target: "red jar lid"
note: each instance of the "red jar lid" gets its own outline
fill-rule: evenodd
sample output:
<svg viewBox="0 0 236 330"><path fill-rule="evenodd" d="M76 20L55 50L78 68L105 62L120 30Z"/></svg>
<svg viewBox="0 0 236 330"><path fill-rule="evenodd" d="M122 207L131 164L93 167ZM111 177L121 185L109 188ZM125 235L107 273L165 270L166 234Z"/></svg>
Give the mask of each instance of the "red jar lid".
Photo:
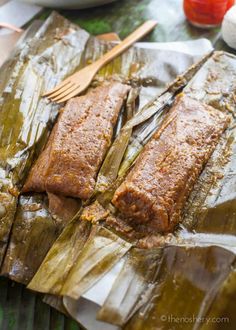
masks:
<svg viewBox="0 0 236 330"><path fill-rule="evenodd" d="M187 17L190 22L201 25L219 25L222 21L225 14L229 8L233 6L235 0L184 0L184 10Z"/></svg>

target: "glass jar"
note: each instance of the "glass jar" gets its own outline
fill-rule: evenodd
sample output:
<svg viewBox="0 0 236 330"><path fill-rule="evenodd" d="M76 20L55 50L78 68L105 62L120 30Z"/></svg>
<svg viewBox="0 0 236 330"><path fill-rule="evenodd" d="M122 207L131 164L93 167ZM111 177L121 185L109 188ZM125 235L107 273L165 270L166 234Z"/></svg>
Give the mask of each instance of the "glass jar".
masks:
<svg viewBox="0 0 236 330"><path fill-rule="evenodd" d="M184 0L184 11L186 16L190 22L192 24L195 26L205 28L215 27L221 24L224 16L228 9L234 5L235 0Z"/></svg>

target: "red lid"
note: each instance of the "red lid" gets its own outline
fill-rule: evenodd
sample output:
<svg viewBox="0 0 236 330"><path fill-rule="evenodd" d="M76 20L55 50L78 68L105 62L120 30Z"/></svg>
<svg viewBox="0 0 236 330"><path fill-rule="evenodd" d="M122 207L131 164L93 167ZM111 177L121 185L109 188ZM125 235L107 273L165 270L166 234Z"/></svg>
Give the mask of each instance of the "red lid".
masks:
<svg viewBox="0 0 236 330"><path fill-rule="evenodd" d="M206 25L217 25L221 23L225 14L230 7L232 7L235 2L235 0L184 0L184 10L186 15L189 20L190 21L194 23Z"/></svg>

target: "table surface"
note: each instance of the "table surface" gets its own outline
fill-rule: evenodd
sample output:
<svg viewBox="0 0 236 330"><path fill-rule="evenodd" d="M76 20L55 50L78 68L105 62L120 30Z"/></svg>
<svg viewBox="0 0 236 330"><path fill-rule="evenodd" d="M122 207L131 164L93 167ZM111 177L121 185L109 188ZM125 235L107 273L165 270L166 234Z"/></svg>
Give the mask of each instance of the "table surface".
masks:
<svg viewBox="0 0 236 330"><path fill-rule="evenodd" d="M158 25L154 32L145 38L148 41L154 41L161 42L194 39L204 37L209 38L213 43L217 49L221 49L230 50L221 39L219 29L205 30L198 29L190 25L185 18L182 7L182 0L121 0L114 3L100 7L86 10L76 10L72 11L62 10L59 12L73 21L94 35L115 31L123 38L131 32L144 21L148 19L157 19ZM21 285L16 284L4 278L0 278L0 330L67 330L72 330L79 329L79 326L73 321L65 317L42 302L40 296L34 294L27 290ZM52 11L48 9L42 13L41 18L45 18ZM0 0L0 4L5 1L7 0Z"/></svg>

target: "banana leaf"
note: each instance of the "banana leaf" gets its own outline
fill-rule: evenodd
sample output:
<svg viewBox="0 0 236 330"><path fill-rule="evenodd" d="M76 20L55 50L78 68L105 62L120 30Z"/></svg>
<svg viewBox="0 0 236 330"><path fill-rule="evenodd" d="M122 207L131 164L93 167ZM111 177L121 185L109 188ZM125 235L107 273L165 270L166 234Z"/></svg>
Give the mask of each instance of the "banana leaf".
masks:
<svg viewBox="0 0 236 330"><path fill-rule="evenodd" d="M210 161L204 170L185 208L183 222L184 226L189 230L193 230L198 233L207 233L212 234L225 235L225 243L228 240L227 235L235 235L235 218L234 214L235 206L235 153L236 144L235 142L236 133L235 128L232 127L228 129L214 153Z"/></svg>
<svg viewBox="0 0 236 330"><path fill-rule="evenodd" d="M210 54L208 54L195 64L188 68L184 73L180 75L160 93L141 108L134 115L121 129L120 133L115 140L113 144L110 148L98 175L96 187L97 193L102 193L102 196L98 196L99 201L103 203L108 201L111 196L114 189L113 185L117 177L122 179L125 175L145 145L157 129L162 121L166 111L173 101L176 94L181 91L207 59L209 58ZM109 186L111 186L111 191L108 190ZM120 184L120 179L117 180Z"/></svg>
<svg viewBox="0 0 236 330"><path fill-rule="evenodd" d="M48 102L45 98L40 97L43 91L50 89L69 74L80 67L97 58L105 49L102 41L98 41L87 33L54 12L35 34L36 29L35 25L30 29L32 38L28 44L20 44L19 49L12 60L7 62L1 69L0 91L2 95L0 109L1 139L1 154L0 159L1 169L1 177L4 177L4 182L10 180L6 188L1 188L2 204L1 208L0 245L1 251L0 255L2 260L5 252L16 209L18 190L22 185L32 163L42 149L57 115L60 106ZM44 195L37 195L36 202L33 198L20 198L15 223L12 229L12 233L2 272L17 281L27 283L38 268L51 245L58 236L63 226L59 223L53 220L48 211L48 207ZM27 203L29 208L34 208L35 203L41 204L40 221L37 214L32 213L29 220L29 213L22 211ZM47 244L40 244L43 232L48 232L47 239ZM37 246L41 247L36 258L32 258L33 250ZM12 126L15 121L19 124L12 131ZM5 190L13 192L9 196ZM11 116L8 115L11 109Z"/></svg>
<svg viewBox="0 0 236 330"><path fill-rule="evenodd" d="M222 283L221 287L209 309L207 316L208 320L216 320L220 321L220 327L226 329L233 329L236 323L235 307L233 303L236 295L236 281L235 262L231 271L231 272L224 282ZM213 322L210 322L203 324L202 329L207 330L216 329L217 325Z"/></svg>
<svg viewBox="0 0 236 330"><path fill-rule="evenodd" d="M123 257L132 246L127 242L118 237L111 232L104 228L100 227L96 231L94 236L90 237L80 254L79 259L76 260L75 267L72 268L61 292L62 295L71 297L77 299L91 287Z"/></svg>
<svg viewBox="0 0 236 330"><path fill-rule="evenodd" d="M123 329L150 330L159 328L164 329L176 328L181 329L198 329L207 325L207 321L213 325L214 319L208 319L207 316L212 304L220 290L222 290L227 280L231 275L232 268L235 263L235 254L216 246L208 247L166 247L163 252L162 260L158 267L154 287L149 300L130 320Z"/></svg>
<svg viewBox="0 0 236 330"><path fill-rule="evenodd" d="M191 74L183 74L184 79L187 76L191 80L183 90L184 93L190 96L217 108L232 115L231 122L204 170L203 171L187 203L184 213L183 223L193 227L195 223L202 223L199 220L199 214L203 216L202 222L205 222L205 209L210 209L210 204L215 209L209 212L217 212L213 204L220 204L222 209L222 201L231 200L235 195L234 186L231 178L234 177L235 151L235 120L236 100L235 96L236 84L236 56L222 52L215 52L205 63L201 61L202 67L194 76L194 69ZM138 135L134 129L130 137L131 142L128 146L125 153L118 172L118 176L123 177L132 165L144 146L159 126L165 114L168 110L169 104L174 97L176 92L180 92L185 80L181 78L182 84L170 85L169 89L138 112L123 128L120 135L127 129L128 132L134 125L138 124ZM195 210L195 203L201 204L202 209ZM214 74L214 86L210 85ZM115 148L112 153L119 152ZM207 205L203 205L206 198ZM102 196L98 199L102 202ZM227 77L227 87L226 82L225 74ZM231 213L232 217L235 214Z"/></svg>
<svg viewBox="0 0 236 330"><path fill-rule="evenodd" d="M235 157L236 143L235 117L236 105L235 99L236 81L236 57L229 54L217 52L202 68L186 88L186 93L190 93L193 97L201 100L223 111L227 111L232 114L232 120L230 125L225 133L207 165L201 175L191 195L185 208L183 222L184 226L189 230L193 230L198 233L217 234L224 235L226 245L228 240L227 235L235 235L235 202L236 198L235 179L235 169L236 161ZM214 74L214 81L211 80Z"/></svg>
<svg viewBox="0 0 236 330"><path fill-rule="evenodd" d="M39 194L36 194L32 196L22 196L20 197L14 222L13 229L11 236L11 243L9 244L2 269L2 274L7 274L11 279L24 284L27 284L37 270L39 261L44 259L46 253L61 231L61 224L52 218L47 209L47 204L46 197ZM26 222L22 222L22 218L28 221Z"/></svg>
<svg viewBox="0 0 236 330"><path fill-rule="evenodd" d="M170 237L164 239L160 237L159 243L163 248L163 260L155 263L160 279L154 281L146 278L145 285L154 288L147 299L151 302L145 304L145 300L136 295L137 286L128 287L129 281L123 277L127 270L126 266L121 270L107 300L98 313L97 317L102 320L121 325L128 329L155 329L160 327L169 329L172 316L177 318L184 317L193 317L189 329L197 329L199 325L198 320L206 318L212 304L217 306L214 300L224 289L228 277L231 278L231 287L235 286L235 278L232 274L236 249L234 201L235 193L234 189L235 155L235 123L234 114L236 109L234 96L235 88L236 58L225 53L216 52L201 68L183 91L191 96L212 105L214 96L214 106L220 110L232 113L232 120L230 125L201 175L190 197L185 209L183 221L183 228ZM217 82L218 94L210 89L209 76L213 71ZM174 279L181 274L188 279L197 279L187 288L184 280L179 282ZM193 300L186 305L186 299L184 294L188 289L191 293ZM173 290L176 291L176 298L171 300ZM204 86L209 83L208 94ZM163 262L168 263L168 268L163 267ZM138 258L138 263L142 264L142 258ZM227 74L227 86L226 88L225 74ZM131 258L130 262L134 262L135 258ZM200 98L199 93L202 93L203 98ZM212 264L212 270L207 268ZM131 305L125 305L126 300ZM185 323L182 328L188 328ZM199 287L202 282L204 287ZM124 305L118 303L124 301ZM195 262L199 266L194 266ZM216 313L213 308L212 313Z"/></svg>
<svg viewBox="0 0 236 330"><path fill-rule="evenodd" d="M230 54L225 52L218 51L214 53L214 54L194 77L186 87L184 91L187 94L196 99L204 102L223 111L227 111L232 113L232 115L235 115L235 96L236 84L235 59L235 55Z"/></svg>
<svg viewBox="0 0 236 330"><path fill-rule="evenodd" d="M99 202L107 200L107 193L111 196L110 192L106 188L115 181L118 174L120 164L129 140L132 137L133 125L142 125L146 128L149 128L148 118L157 115L155 120L156 126L152 127L152 132L159 125L162 119L162 111L168 103L173 97L177 91L181 90L207 59L210 56L208 55L192 67L189 68L184 74L180 76L162 92L160 97L148 102L148 105L140 109L132 118L132 114L136 112L134 103L136 99L137 89L133 89L127 104L132 108L130 118L127 122L121 129L118 135L110 149L98 175L97 184L97 197ZM63 257L65 262L69 267L74 268L75 278L78 278L79 266L77 265L80 261L72 262L66 260L75 253L71 250L76 248L70 242L69 234L73 243L73 232L78 232L81 223L75 219L72 224L67 227L55 243L33 279L29 284L29 288L41 292L53 294L58 294L73 295L70 290L73 286L74 281L68 275L68 270L66 266L60 267L56 270L55 266ZM65 291L61 291L61 287L54 283L61 283L62 278L65 282ZM68 245L64 254L66 238L68 241ZM99 190L104 190L103 194L99 195ZM96 218L97 211L95 207L94 218ZM45 270L50 278L45 277ZM48 268L48 263L50 263L50 271ZM103 218L95 220L98 221L103 220ZM150 137L149 133L146 142ZM112 184L112 191L115 189ZM127 135L122 133L127 131ZM80 296L81 292L76 294ZM138 154L135 149L136 156ZM94 283L92 278L91 283ZM100 267L98 264L96 267Z"/></svg>
<svg viewBox="0 0 236 330"><path fill-rule="evenodd" d="M156 288L149 296L150 302L143 305L141 299L133 302L142 308L132 317L132 311L127 315L127 308L121 308L117 301L118 290L115 284L110 293L109 306L106 302L98 313L99 318L116 324L123 325L125 329L154 329L158 328L167 329L171 328L190 329L214 329L214 317L218 318L219 322L226 322L223 327L231 329L234 325L233 300L236 296L235 257L236 250L235 221L235 133L235 112L236 108L235 91L236 58L226 53L216 52L201 68L184 90L190 96L210 104L223 111L227 111L232 114L232 120L207 165L200 176L191 194L184 211L182 226L177 232L165 238L161 236L157 239L158 244L163 247L163 260L156 264L159 274L155 283L151 280L146 283ZM126 299L135 295L135 290L126 292L120 284L119 296L124 294ZM110 317L113 304L116 304L114 320ZM215 90L211 85L210 77L214 74ZM226 87L225 74L227 75L227 85ZM125 267L121 272L125 273ZM228 317L220 319L226 315Z"/></svg>
<svg viewBox="0 0 236 330"><path fill-rule="evenodd" d="M121 326L126 323L127 319L131 317L149 298L150 294L150 290L152 290L152 284L155 279L156 273L156 268L162 256L162 249L145 250L133 248L128 255L125 263L121 271L117 277L110 293L97 315L97 318L104 321Z"/></svg>
<svg viewBox="0 0 236 330"><path fill-rule="evenodd" d="M13 60L6 63L1 70L1 86L0 121L1 129L1 148L0 163L1 181L4 180L4 187L2 183L1 193L6 194L6 189L11 193L9 200L13 199L12 204L9 208L8 216L1 218L0 234L1 248L1 262L5 252L15 212L10 210L16 208L18 191L22 184L35 157L42 148L58 112L60 106L50 103L40 96L45 89L50 89L67 75L71 73L82 63L86 62L88 59L82 55L83 49L87 44L89 37L87 33L55 13L53 13L28 42L20 46L19 51L14 54ZM11 246L6 258L4 270L4 274L12 274L15 280L26 282L36 265L36 261L32 261L32 270L30 270L29 259L27 253L30 249L29 245L18 241L16 237L20 226L24 232L36 232L39 228L39 235L48 228L56 225L50 218L46 209L42 212L44 220L40 223L45 224L45 228L39 227L36 220L29 223L27 213L20 211L24 205L19 204L17 223L13 231ZM18 270L11 269L11 262L15 257L16 252L29 261L21 260ZM39 263L42 261L50 245L49 241L45 246L41 246ZM36 201L44 205L44 196L41 196L41 201ZM23 247L25 251L17 252ZM10 69L7 76L6 71L9 67ZM55 235L52 235L53 241L55 240ZM22 273L26 272L25 279ZM28 230L30 225L32 229ZM40 240L37 245L40 246ZM55 231L59 231L59 227Z"/></svg>
<svg viewBox="0 0 236 330"><path fill-rule="evenodd" d="M86 291L102 277L130 249L131 245L106 229L101 227L94 226L90 232L90 223L85 221L81 222L75 226L75 220L65 229L48 254L33 279L28 286L29 289L51 294L71 296L76 299ZM62 241L64 241L64 247L62 250Z"/></svg>
<svg viewBox="0 0 236 330"><path fill-rule="evenodd" d="M14 72L16 63L17 63L19 55L22 51L23 49L31 40L42 25L42 22L38 20L35 20L25 31L19 39L11 53L4 63L1 65L0 86L0 93L2 93L9 78Z"/></svg>
<svg viewBox="0 0 236 330"><path fill-rule="evenodd" d="M18 192L13 186L10 178L7 178L4 168L0 167L0 227L0 267L2 262L8 241L9 233L12 223L16 209L17 199ZM41 25L41 22L35 21L25 32L18 42L17 45L9 58L2 66L0 72L0 94L2 95L5 87L9 81L9 76L12 76L12 83L14 80L14 70L16 66L18 56L22 51L26 45L32 38ZM0 128L2 133L4 127L2 122L0 120ZM2 152L2 145L1 150Z"/></svg>
<svg viewBox="0 0 236 330"><path fill-rule="evenodd" d="M84 222L76 223L79 221L74 220L67 226L53 246L49 251L44 261L39 268L36 274L28 287L33 290L35 290L36 286L38 291L47 293L56 294L60 294L66 279L70 271L72 266L78 258L90 234L91 226L89 222ZM40 275L43 274L43 277Z"/></svg>
<svg viewBox="0 0 236 330"><path fill-rule="evenodd" d="M8 240L10 229L12 225L12 221L13 221L17 205L17 198L2 189L0 193L1 202L0 207L0 262L2 262L6 248L8 241Z"/></svg>
<svg viewBox="0 0 236 330"><path fill-rule="evenodd" d="M29 169L44 145L49 132L58 112L58 106L39 97L43 91L50 89L66 76L75 70L93 61L113 45L92 37L86 32L54 13L43 25L32 40L28 47L23 49L15 60L18 71L12 74L16 81L13 89L8 87L8 92L4 94L4 110L10 102L16 90L18 103L14 111L15 116L20 116L23 112L20 128L24 128L18 137L14 129L15 142L22 138L25 144L11 155L7 155L7 161L10 165L10 171L12 175L13 186L20 188L25 179ZM170 52L170 56L166 56L166 52L143 48L133 47L102 69L96 77L92 85L95 86L103 80L115 79L130 83L133 87L125 108L119 119L114 136L119 138L119 133L126 121L130 119L134 113L153 98L153 96L162 93L171 76L180 74L187 67L193 63L193 58L187 55L184 62L181 54ZM30 222L26 213L21 211L22 206L20 198L15 225L12 229L12 233L2 272L17 281L27 283L41 263L51 245L58 236L63 226L59 223L53 222L49 215L45 196L41 195L39 203L43 206L43 222L46 228L38 227L38 220L33 216ZM39 239L48 225L56 230L50 236L50 242L40 247L40 252L37 259L30 258L31 238L26 238L27 243L21 242L17 239L19 227L24 234L39 231L38 235ZM111 154L110 163L116 164L116 169L112 166L108 166L108 160L102 167L98 182L104 184L102 178L107 181L113 181L117 175L119 164L122 160L130 133L119 144L120 153ZM173 59L177 60L181 57L180 65L177 69L170 66ZM163 61L171 68L170 72L163 72L162 65ZM13 268L14 264L13 260L20 258L17 273ZM14 220L10 219L8 227L8 233ZM29 102L31 92L33 96L33 101ZM139 96L139 104L134 100ZM26 61L22 64L24 57ZM7 236L5 242L9 241ZM24 90L20 94L19 90Z"/></svg>
<svg viewBox="0 0 236 330"><path fill-rule="evenodd" d="M160 247L156 250L145 251L140 249L131 249L131 244L103 226L103 221L98 225L92 225L88 222L80 219L80 214L67 226L49 251L45 259L28 287L37 291L71 297L76 300L103 277L121 258L126 258L126 262L98 316L102 320L121 325L128 329L155 329L160 327L168 329L172 326L169 316L173 315L182 316L196 315L195 330L199 325L198 318L205 318L208 312L219 313L216 307L210 310L218 296L227 296L227 279L231 279L231 288L235 287L233 272L235 262L233 208L234 192L229 180L233 177L234 159L234 118L232 123L199 179L186 206L183 224L184 228L179 230L170 238L161 237ZM120 183L119 178L123 178L153 133L158 127L175 95L193 78L184 90L186 94L212 105L224 111L230 112L234 117L235 105L235 81L236 61L234 57L225 53L216 53L205 63L206 59L165 90L158 74L154 69L158 59L154 53L134 48L103 69L96 78L94 85L102 80L113 78L128 82L140 90L140 106L132 106L131 115L127 115L128 122L121 120L118 125L116 137L98 176L97 187L99 201L108 200L104 198L111 187ZM222 214L227 210L225 236L222 240L215 230L212 234L212 227L219 228L213 224L217 209L222 208ZM101 43L90 37L86 45L94 45L98 46L98 53L92 52L90 46L82 53L82 58L94 60L99 52L105 51L109 45ZM18 180L13 180L16 176L12 175L13 188L20 186L26 171L17 171ZM33 148L35 154L47 136L47 129ZM227 192L231 192L230 199L223 198L221 192L228 185ZM191 293L192 301L186 307L186 294L188 289ZM48 122L52 122L58 110L54 108L53 115ZM42 209L48 219L45 223L51 223L47 213ZM27 261L23 252L22 265ZM202 220L198 223L199 215L203 215ZM160 96L152 100L156 93ZM29 251L32 242L26 247ZM130 97L132 105L135 98ZM110 206L104 202L103 207ZM150 271L144 272L148 266ZM56 304L60 300L53 300ZM142 106L150 101L147 106ZM37 223L36 219L31 223ZM33 159L33 152L30 161ZM120 155L116 155L121 150Z"/></svg>
<svg viewBox="0 0 236 330"><path fill-rule="evenodd" d="M68 316L69 316L63 304L63 298L61 297L56 296L52 295L45 295L43 299L43 302L49 305L60 312Z"/></svg>

